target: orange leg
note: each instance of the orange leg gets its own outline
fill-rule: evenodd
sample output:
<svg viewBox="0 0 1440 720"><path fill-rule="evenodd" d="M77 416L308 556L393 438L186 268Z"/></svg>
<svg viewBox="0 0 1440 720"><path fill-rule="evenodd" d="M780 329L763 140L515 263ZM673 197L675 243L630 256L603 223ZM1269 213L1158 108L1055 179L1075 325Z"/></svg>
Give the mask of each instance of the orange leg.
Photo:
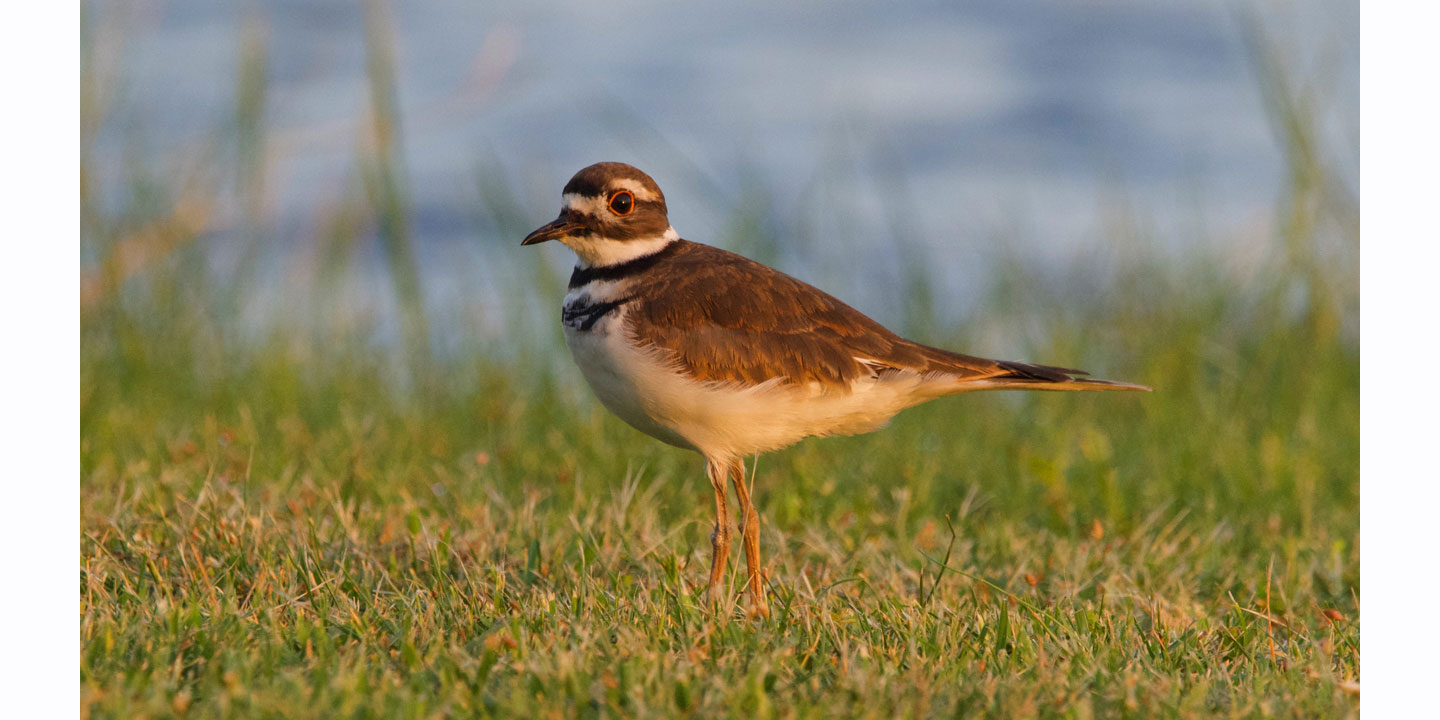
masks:
<svg viewBox="0 0 1440 720"><path fill-rule="evenodd" d="M725 576L731 538L727 507L725 465L707 459L706 470L715 494L716 523L711 537L712 543L712 563L707 591L710 600L718 606L723 606L720 600L725 599Z"/></svg>
<svg viewBox="0 0 1440 720"><path fill-rule="evenodd" d="M749 578L747 583L752 599L751 612L767 618L770 616L761 574L761 562L759 544L759 516L752 503L743 463L741 459L735 459L730 462L729 473L734 484L741 508L741 531Z"/></svg>

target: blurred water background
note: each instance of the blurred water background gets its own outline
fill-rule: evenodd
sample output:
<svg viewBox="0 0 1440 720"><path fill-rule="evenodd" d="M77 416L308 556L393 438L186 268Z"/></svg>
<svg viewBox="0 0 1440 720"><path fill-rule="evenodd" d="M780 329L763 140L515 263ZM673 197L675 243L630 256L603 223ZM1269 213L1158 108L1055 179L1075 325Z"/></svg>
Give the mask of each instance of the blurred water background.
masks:
<svg viewBox="0 0 1440 720"><path fill-rule="evenodd" d="M658 179L681 236L750 254L819 285L890 324L963 323L1008 262L1024 262L1039 279L1073 284L1078 270L1101 293L1107 259L1135 251L1176 263L1200 253L1243 275L1285 242L1288 207L1306 163L1323 163L1323 177L1310 196L1343 225L1358 222L1358 7L1351 2L1018 2L983 4L737 3L692 6L665 3L288 1L216 3L91 0L83 10L82 271L85 307L98 307L184 247L203 249L187 282L219 287L230 301L213 309L262 334L297 318L375 328L380 341L407 326L442 352L455 327L501 337L518 321L554 331L561 283L573 259L563 247L518 248L523 233L554 216L561 186L576 169L601 159L631 162ZM1010 351L1001 332L978 352Z"/></svg>

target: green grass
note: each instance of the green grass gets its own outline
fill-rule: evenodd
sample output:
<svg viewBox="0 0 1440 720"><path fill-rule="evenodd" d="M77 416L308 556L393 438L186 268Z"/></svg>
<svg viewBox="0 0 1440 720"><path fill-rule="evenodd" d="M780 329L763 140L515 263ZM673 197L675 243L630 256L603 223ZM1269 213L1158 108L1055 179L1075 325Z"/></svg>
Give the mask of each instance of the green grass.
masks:
<svg viewBox="0 0 1440 720"><path fill-rule="evenodd" d="M575 373L526 359L436 358L427 395L405 390L390 366L345 343L267 345L203 352L215 339L202 320L164 317L144 300L125 299L86 318L82 380L82 707L93 716L443 717L451 714L829 717L994 713L1054 716L1341 716L1357 711L1358 647L1358 354L1354 340L1311 312L1287 313L1211 276L1181 290L1169 282L1204 274L1185 266L1162 274L1139 268L1116 285L1142 296L1171 293L1169 302L1122 300L1050 315L1049 346L1034 357L1081 364L1158 387L1152 395L978 395L941 401L906 413L880 434L809 442L761 459L755 481L775 617L768 622L706 611L696 597L708 562L709 505L699 457L653 442L608 416L575 387Z"/></svg>
<svg viewBox="0 0 1440 720"><path fill-rule="evenodd" d="M212 262L203 230L218 192L202 170L168 184L137 176L134 195L120 203L83 184L80 703L85 717L737 716L795 718L927 716L1160 717L1345 717L1359 713L1359 362L1354 197L1327 178L1300 102L1274 102L1292 177L1269 248L1246 266L1201 253L1159 258L1143 232L1117 227L1115 249L1057 277L1041 277L1017 258L999 256L993 293L973 314L993 325L944 326L925 307L905 311L926 341L980 354L1007 354L979 339L1006 336L1028 358L1156 386L1154 394L983 394L946 399L907 412L878 434L809 441L759 460L755 481L773 619L707 610L698 597L708 566L711 501L699 458L646 438L605 413L582 387L549 321L539 330L517 323L500 339L425 307L413 263L393 148L375 141L366 176L311 239L320 258L302 321L257 331L236 318L260 282L249 265L232 285L199 282ZM402 342L328 311L366 227L377 233L394 280ZM514 276L521 307L555 307L558 282L533 254ZM522 214L489 176L477 201L500 230L524 232ZM251 106L205 157L263 146ZM373 132L385 135L391 88L375 82ZM243 207L264 194L262 172L246 172L236 191ZM919 298L934 298L920 257L907 261ZM250 75L240 110L264 101L263 74ZM87 76L86 107L98 114L104 88ZM243 242L264 243L265 228L252 218ZM763 255L771 237L734 238ZM440 333L451 349L437 353L424 339ZM1266 92L1293 92L1270 77Z"/></svg>

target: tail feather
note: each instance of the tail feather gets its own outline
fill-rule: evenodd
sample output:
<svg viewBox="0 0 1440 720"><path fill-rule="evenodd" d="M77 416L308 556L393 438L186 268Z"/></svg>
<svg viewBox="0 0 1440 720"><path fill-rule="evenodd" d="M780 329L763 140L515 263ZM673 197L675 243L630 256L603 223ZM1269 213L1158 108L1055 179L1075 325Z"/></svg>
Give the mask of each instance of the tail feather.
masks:
<svg viewBox="0 0 1440 720"><path fill-rule="evenodd" d="M1003 389L1052 391L1107 391L1111 390L1152 391L1151 387L1130 383L1090 378L1087 371L1055 366L1009 361L997 361L955 353L935 348L923 347L932 371L953 377L960 386L955 391Z"/></svg>
<svg viewBox="0 0 1440 720"><path fill-rule="evenodd" d="M1009 377L1047 382L1063 383L1075 380L1073 376L1090 374L1085 371L1038 364L1032 364L1010 361L997 361L995 365L1007 372L999 377Z"/></svg>
<svg viewBox="0 0 1440 720"><path fill-rule="evenodd" d="M1151 387L1132 383L1084 378L1073 378L1059 381L1016 378L995 377L982 379L965 378L960 380L961 384L977 386L973 389L1004 390L1069 391L1153 391Z"/></svg>

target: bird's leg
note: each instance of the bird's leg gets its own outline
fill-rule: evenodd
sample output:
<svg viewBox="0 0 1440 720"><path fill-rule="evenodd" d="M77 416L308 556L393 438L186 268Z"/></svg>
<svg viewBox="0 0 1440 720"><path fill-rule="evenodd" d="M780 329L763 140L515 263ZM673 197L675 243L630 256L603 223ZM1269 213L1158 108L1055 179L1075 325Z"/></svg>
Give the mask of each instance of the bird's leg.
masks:
<svg viewBox="0 0 1440 720"><path fill-rule="evenodd" d="M743 460L735 459L730 462L730 475L736 489L741 511L741 531L749 578L748 585L752 599L752 613L768 618L770 614L766 600L761 574L761 562L759 544L759 518L751 500L750 490L747 484Z"/></svg>
<svg viewBox="0 0 1440 720"><path fill-rule="evenodd" d="M728 519L726 489L726 466L721 462L707 460L706 471L714 489L716 521L712 535L712 563L707 591L708 598L719 607L726 594L724 578L730 546L731 535Z"/></svg>

